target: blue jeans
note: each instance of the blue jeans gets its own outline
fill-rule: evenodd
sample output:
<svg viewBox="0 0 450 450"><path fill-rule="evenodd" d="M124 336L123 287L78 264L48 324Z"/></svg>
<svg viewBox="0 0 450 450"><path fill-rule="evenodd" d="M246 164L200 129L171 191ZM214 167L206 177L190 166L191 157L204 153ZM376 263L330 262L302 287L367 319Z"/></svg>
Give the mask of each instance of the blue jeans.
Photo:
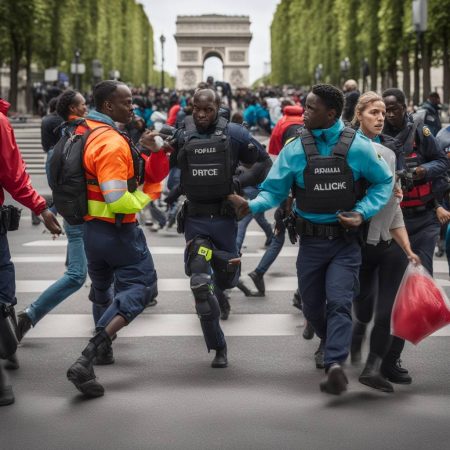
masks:
<svg viewBox="0 0 450 450"><path fill-rule="evenodd" d="M253 218L255 219L258 224L262 229L266 235L266 239L269 240L273 235L272 228L271 226L265 217L264 213L259 213L255 214L249 214L242 219L238 223L238 229L236 241L237 248L240 253L245 236L247 227ZM251 200L257 197L259 190L255 187L247 187L243 189L243 191L246 197Z"/></svg>
<svg viewBox="0 0 450 450"><path fill-rule="evenodd" d="M15 271L14 266L12 262L7 238L6 234L4 235L0 235L0 302L7 305L12 304L12 305L16 304L15 291Z"/></svg>
<svg viewBox="0 0 450 450"><path fill-rule="evenodd" d="M265 252L259 263L255 270L259 274L264 275L276 259L284 246L286 230L284 226L283 229L278 232L278 234L274 234L269 246Z"/></svg>
<svg viewBox="0 0 450 450"><path fill-rule="evenodd" d="M59 304L82 287L86 279L87 271L87 264L83 240L83 233L84 225L70 225L64 220L64 227L68 242L67 250L68 260L68 266L66 271L62 277L46 289L25 311L34 325Z"/></svg>
<svg viewBox="0 0 450 450"><path fill-rule="evenodd" d="M358 289L358 279L361 262L361 249L356 239L349 242L341 238L329 240L312 237L301 237L301 241L297 264L297 273L304 316L313 327L316 333L321 339L325 339L324 356L325 368L334 363L342 363L346 360L350 348L352 332L352 304L355 293Z"/></svg>

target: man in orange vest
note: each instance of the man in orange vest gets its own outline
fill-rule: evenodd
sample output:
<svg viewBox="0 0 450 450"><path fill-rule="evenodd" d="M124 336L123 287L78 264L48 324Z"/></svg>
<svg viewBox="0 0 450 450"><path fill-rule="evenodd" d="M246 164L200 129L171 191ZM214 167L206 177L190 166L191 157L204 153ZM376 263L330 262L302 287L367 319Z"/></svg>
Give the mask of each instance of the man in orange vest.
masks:
<svg viewBox="0 0 450 450"><path fill-rule="evenodd" d="M102 312L97 324L97 333L89 342L82 354L66 373L68 378L86 397L96 397L104 395L104 388L96 379L93 367L96 357L100 356L102 361L114 362L112 353L111 340L119 330L131 322L157 294L157 278L152 258L143 232L136 222L136 213L151 201L149 196L136 188L143 182L154 183L162 180L168 174L168 161L164 151L153 152L145 161L126 134L118 129L115 122L128 124L133 118L132 95L130 90L124 83L108 80L96 85L93 92L95 109L88 114L86 124L92 131L86 143L83 162L86 172L88 195L88 215L84 217L85 221L84 239L89 275L92 281L92 300ZM87 129L80 124L80 134Z"/></svg>

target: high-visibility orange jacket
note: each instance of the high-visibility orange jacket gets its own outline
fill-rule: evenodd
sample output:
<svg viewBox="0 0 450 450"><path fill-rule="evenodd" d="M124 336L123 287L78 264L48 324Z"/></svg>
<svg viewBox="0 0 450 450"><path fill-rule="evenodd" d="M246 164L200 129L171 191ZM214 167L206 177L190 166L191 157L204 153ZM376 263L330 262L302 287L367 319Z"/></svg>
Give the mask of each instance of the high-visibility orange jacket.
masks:
<svg viewBox="0 0 450 450"><path fill-rule="evenodd" d="M112 127L104 123L86 119L87 126L93 130L87 141L84 156L84 166L86 170L88 206L88 214L84 220L98 219L113 223L116 221L116 214L123 214L122 223L133 223L136 219L135 214L151 201L150 197L143 192L137 189L130 193L128 186L128 181L133 179L135 175L132 155L128 140ZM145 183L152 183L159 182L167 176L169 168L168 160L164 152L152 153L145 161Z"/></svg>

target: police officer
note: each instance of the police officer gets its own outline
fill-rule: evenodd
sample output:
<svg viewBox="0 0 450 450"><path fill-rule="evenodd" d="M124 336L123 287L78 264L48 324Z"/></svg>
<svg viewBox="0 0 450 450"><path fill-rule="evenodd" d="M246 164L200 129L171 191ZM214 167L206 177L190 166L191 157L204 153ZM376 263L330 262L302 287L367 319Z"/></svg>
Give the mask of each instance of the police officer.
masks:
<svg viewBox="0 0 450 450"><path fill-rule="evenodd" d="M323 392L339 395L347 389L348 380L341 366L348 356L352 331L351 308L361 260L361 253L357 231L361 224L379 211L387 202L391 194L393 177L387 165L375 152L369 140L345 127L340 118L344 101L342 92L331 85L320 84L314 86L307 97L304 119L305 127L298 138L286 145L278 157L268 176L261 186L261 193L256 199L248 202L237 196L229 196L240 216L248 211L257 212L276 206L286 197L290 188L295 184L296 198L295 212L297 216L296 225L301 241L297 265L298 279L304 314L318 336L324 340L324 361L326 377L319 386ZM358 191L363 177L371 185L364 196L358 197Z"/></svg>
<svg viewBox="0 0 450 450"><path fill-rule="evenodd" d="M153 153L146 162L144 175L142 156L136 150L128 136L118 130L116 122L127 124L133 119L131 90L123 83L110 80L97 83L93 92L95 107L86 118L86 124L80 125L80 133L84 134L87 126L91 131L84 148L83 165L86 172L88 213L84 218L84 242L88 264L88 272L93 284L89 297L93 302L97 333L89 342L76 362L68 369L67 377L85 397L98 397L104 395L104 388L96 379L93 365L100 357L103 364L113 364L114 360L111 343L116 333L137 317L157 294L157 278L151 254L147 246L144 234L136 222L136 213L150 202L150 198L136 187L143 182L160 182L168 173L168 160L163 152ZM114 281L114 290L110 287Z"/></svg>
<svg viewBox="0 0 450 450"><path fill-rule="evenodd" d="M174 150L171 156L171 166L178 166L181 171L181 188L187 199L179 215L179 231L184 233L187 244L185 254L185 272L190 278L190 283L208 352L212 349L217 352L211 366L215 368L223 368L227 366L227 348L225 338L219 322L220 310L229 312L229 302L223 291L237 285L240 272L240 265L236 245L237 224L234 212L226 200L227 196L235 191L240 192L245 185L254 185L263 180L253 179L247 171L245 183L241 183L239 176L234 176L239 161L250 166L260 158L268 157L263 148L249 133L243 126L229 122L219 114L220 98L216 92L209 88L197 90L193 98L193 115L186 117L184 128L178 130L171 142ZM156 146L155 133L150 133L144 143L152 149Z"/></svg>
<svg viewBox="0 0 450 450"><path fill-rule="evenodd" d="M404 162L402 181L403 199L401 206L412 249L420 258L424 266L432 276L433 272L433 255L440 231L440 225L436 215L437 210L441 206L436 200L447 190L448 184L445 174L449 167L447 158L443 149L439 149L429 128L419 120L414 120L407 112L405 96L401 89L391 88L384 91L382 96L386 106L386 120L383 133L395 138L403 146ZM390 350L384 359L381 369L383 375L391 382L403 384L410 384L412 379L407 370L400 365L400 356L404 346L404 341L394 337ZM397 268L404 271L405 267Z"/></svg>

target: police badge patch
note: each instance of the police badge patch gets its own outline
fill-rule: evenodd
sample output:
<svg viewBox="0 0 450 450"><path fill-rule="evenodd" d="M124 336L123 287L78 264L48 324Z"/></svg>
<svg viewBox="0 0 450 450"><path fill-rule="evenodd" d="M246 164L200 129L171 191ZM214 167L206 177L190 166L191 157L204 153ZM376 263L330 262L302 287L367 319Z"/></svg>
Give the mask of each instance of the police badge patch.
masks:
<svg viewBox="0 0 450 450"><path fill-rule="evenodd" d="M425 126L423 128L423 134L425 137L429 137L431 134L431 132L429 128Z"/></svg>

